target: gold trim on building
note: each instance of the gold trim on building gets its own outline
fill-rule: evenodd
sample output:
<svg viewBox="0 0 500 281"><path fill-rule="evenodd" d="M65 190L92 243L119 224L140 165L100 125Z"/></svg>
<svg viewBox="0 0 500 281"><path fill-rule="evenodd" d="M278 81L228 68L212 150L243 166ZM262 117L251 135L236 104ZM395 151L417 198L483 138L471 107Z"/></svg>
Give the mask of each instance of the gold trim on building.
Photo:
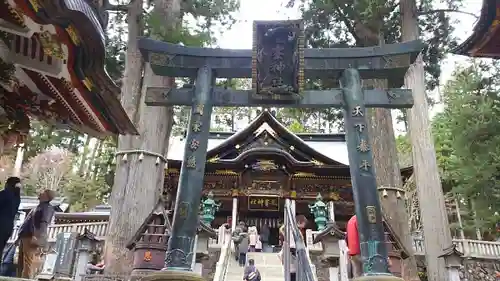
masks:
<svg viewBox="0 0 500 281"><path fill-rule="evenodd" d="M35 12L38 12L42 7L38 0L29 0L29 4L30 3L32 7Z"/></svg>
<svg viewBox="0 0 500 281"><path fill-rule="evenodd" d="M82 83L85 85L88 90L92 90L93 86L93 84L89 78L87 76L83 81L82 79Z"/></svg>
<svg viewBox="0 0 500 281"><path fill-rule="evenodd" d="M232 170L217 170L216 169L215 174L233 175L238 175L238 173Z"/></svg>
<svg viewBox="0 0 500 281"><path fill-rule="evenodd" d="M65 29L68 34L68 35L73 43L74 44L77 46L79 46L81 42L78 34L76 31L75 27L73 25L69 25L69 26L65 28Z"/></svg>

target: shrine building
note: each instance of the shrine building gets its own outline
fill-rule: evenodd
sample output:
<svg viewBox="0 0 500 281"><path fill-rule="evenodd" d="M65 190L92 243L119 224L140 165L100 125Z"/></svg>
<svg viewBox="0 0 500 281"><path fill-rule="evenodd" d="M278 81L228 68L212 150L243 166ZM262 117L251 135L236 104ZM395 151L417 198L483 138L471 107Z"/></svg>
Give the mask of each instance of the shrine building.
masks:
<svg viewBox="0 0 500 281"><path fill-rule="evenodd" d="M483 0L480 17L474 27L471 35L465 41L451 51L456 54L469 56L471 57L500 58L500 26L498 25L500 22L500 2L495 0Z"/></svg>
<svg viewBox="0 0 500 281"><path fill-rule="evenodd" d="M10 69L11 74L0 80L0 133L1 147L14 145L23 142L30 129L30 116L46 121L64 129L72 129L98 137L119 134L137 134L136 130L122 107L118 98L120 90L107 73L104 67L105 59L105 29L107 22L107 14L98 3L103 1L78 0L54 1L50 0L8 0L0 2L0 69Z"/></svg>
<svg viewBox="0 0 500 281"><path fill-rule="evenodd" d="M209 139L203 192L204 196L211 192L215 195L215 200L222 203L211 226L216 228L235 217L240 221L245 221L247 225L261 227L264 223L271 228L272 244L277 242L278 229L282 222L285 198L294 199L297 215L305 215L309 221L307 228L317 229L308 206L315 202L318 193L322 194L323 201L334 203L336 225L343 229L349 218L355 213L351 185L347 148L344 134L294 134L287 129L268 111L264 111L242 130L235 133L211 132ZM168 154L169 164L165 181L165 193L168 203L172 209L178 183L181 164L185 145L184 141L173 140ZM412 168L401 169L403 177L410 176Z"/></svg>

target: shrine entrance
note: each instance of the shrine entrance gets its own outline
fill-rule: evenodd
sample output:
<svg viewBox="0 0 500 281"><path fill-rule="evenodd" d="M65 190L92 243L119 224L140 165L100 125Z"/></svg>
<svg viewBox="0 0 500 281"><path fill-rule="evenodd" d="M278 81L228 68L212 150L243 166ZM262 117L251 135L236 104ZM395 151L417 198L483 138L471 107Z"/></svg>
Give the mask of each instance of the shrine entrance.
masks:
<svg viewBox="0 0 500 281"><path fill-rule="evenodd" d="M236 167L243 159L250 159L255 149L250 148L233 159L223 159L229 154L225 151L212 155L218 147L208 152L209 130L213 106L251 107L342 108L347 141L348 162L360 237L360 246L365 278L391 277L388 271L387 250L378 191L375 179L372 154L367 127L366 107L411 108L413 103L411 90L401 89L407 69L424 47L420 42L413 42L364 48L322 49L305 49L303 23L299 20L279 22L254 22L253 50L232 50L186 47L143 38L139 40L139 48L155 75L194 78L194 87L183 87L183 89L147 87L146 104L154 106L186 105L191 107L184 154L177 184L177 191L171 235L169 239L165 266L170 270L191 271L199 209L205 178L206 164L212 161L220 166L232 164ZM325 157L307 158L313 152L293 154L305 146L304 142L291 137L298 145L288 146L283 149L268 147L272 144L264 140L265 153L292 161L310 174L316 172L316 167L324 165ZM252 78L252 90L216 87L216 78ZM308 90L304 88L306 79L336 81L341 88L322 90ZM288 171L291 167L270 161L260 161L256 167L245 165L244 169L258 169L262 171ZM292 203L297 199L297 191L292 187L280 196L287 196L286 218L289 223L297 213ZM240 200L241 177L231 182L232 216L236 218L239 208L234 208ZM385 79L392 89L364 89L362 79ZM237 153L246 144L235 135L232 140L236 142L231 151ZM294 180L292 176L280 181L273 180L275 185L280 185L280 192ZM303 271L296 271L313 278L312 268L306 266ZM285 129L270 134L276 138L287 134ZM245 192L245 196L257 196L258 192ZM302 251L303 266L309 262ZM285 271L290 270L289 263L285 263ZM221 184L214 183L214 188Z"/></svg>

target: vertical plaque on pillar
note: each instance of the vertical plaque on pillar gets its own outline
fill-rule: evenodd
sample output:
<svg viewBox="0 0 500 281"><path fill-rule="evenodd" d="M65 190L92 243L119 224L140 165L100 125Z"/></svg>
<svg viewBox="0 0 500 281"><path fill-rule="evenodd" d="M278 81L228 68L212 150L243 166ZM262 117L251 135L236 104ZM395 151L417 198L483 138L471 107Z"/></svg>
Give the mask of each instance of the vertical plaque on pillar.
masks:
<svg viewBox="0 0 500 281"><path fill-rule="evenodd" d="M288 21L255 21L253 27L252 77L254 93L253 98L261 100L268 100L271 104L275 101L284 101L288 100L293 101L299 99L304 86L304 55L303 51L304 45L303 24L301 20L292 20Z"/></svg>
<svg viewBox="0 0 500 281"><path fill-rule="evenodd" d="M78 233L58 233L56 240L55 251L57 252L57 256L54 268L54 273L59 276L71 277L73 273L73 268L75 260Z"/></svg>

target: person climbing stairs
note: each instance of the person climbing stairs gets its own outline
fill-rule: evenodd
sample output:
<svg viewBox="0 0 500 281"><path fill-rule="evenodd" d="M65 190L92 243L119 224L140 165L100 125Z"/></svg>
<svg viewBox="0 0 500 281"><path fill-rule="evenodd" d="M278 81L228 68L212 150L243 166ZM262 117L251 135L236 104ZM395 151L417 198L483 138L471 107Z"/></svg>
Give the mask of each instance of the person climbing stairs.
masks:
<svg viewBox="0 0 500 281"><path fill-rule="evenodd" d="M250 252L249 252L247 255L247 259L254 259L256 268L259 270L261 277L261 281L284 281L284 274L283 267L278 257L277 253ZM226 276L225 281L238 281L242 280L244 271L244 267L240 267L237 261L231 259L230 263L229 263Z"/></svg>

